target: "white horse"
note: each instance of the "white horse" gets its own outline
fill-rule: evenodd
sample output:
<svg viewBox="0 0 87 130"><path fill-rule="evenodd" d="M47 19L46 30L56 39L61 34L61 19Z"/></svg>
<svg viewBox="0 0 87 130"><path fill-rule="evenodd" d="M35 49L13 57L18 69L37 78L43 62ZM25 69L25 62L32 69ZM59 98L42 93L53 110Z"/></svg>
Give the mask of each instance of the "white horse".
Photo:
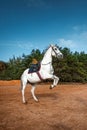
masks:
<svg viewBox="0 0 87 130"><path fill-rule="evenodd" d="M54 56L58 58L63 58L63 55L58 48L54 45L50 45L50 46L44 55L44 56L41 62L41 66L39 71L37 72L31 73L33 74L29 73L28 74L29 68L24 71L21 77L21 83L22 97L23 103L26 103L24 92L24 91L26 87L26 85L28 82L31 83L32 86L31 93L35 101L39 101L38 100L34 93L36 87L35 84L43 80L49 79L53 79L53 83L50 87L51 89L56 86L59 80L59 78L53 74L54 72L54 70L52 64L52 56Z"/></svg>

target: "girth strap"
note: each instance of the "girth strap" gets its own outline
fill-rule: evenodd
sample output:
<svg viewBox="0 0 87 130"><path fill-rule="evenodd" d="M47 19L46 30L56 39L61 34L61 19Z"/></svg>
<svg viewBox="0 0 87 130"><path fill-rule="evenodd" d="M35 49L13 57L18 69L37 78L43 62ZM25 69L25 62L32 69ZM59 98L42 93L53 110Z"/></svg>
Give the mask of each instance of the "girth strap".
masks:
<svg viewBox="0 0 87 130"><path fill-rule="evenodd" d="M37 72L36 72L40 80L43 80L42 76L40 74L38 70Z"/></svg>

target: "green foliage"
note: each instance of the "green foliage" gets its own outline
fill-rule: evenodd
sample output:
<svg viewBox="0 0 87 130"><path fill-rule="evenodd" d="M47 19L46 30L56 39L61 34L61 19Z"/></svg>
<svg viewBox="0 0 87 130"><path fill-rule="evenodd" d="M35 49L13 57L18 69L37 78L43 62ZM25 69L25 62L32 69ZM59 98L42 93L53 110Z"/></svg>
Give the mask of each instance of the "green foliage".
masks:
<svg viewBox="0 0 87 130"><path fill-rule="evenodd" d="M54 58L53 61L54 62L53 65L54 63L55 73L58 77L59 75L60 81L65 82L87 82L87 54L86 54L83 52L80 53L80 54L77 52L73 53L69 51L71 50L67 48L65 48L61 50L64 56L63 60L59 60Z"/></svg>
<svg viewBox="0 0 87 130"><path fill-rule="evenodd" d="M64 56L64 58L62 59L53 58L53 64L55 72L54 73L59 77L61 82L87 82L87 54L83 53L85 52L78 53L78 52L73 53L69 50L71 49L65 48L60 48L60 49ZM39 61L41 61L45 52L45 50L43 50L42 54L41 51L39 49L34 50L34 49L32 50L30 55L27 55L23 54L22 57L17 57L16 59L14 55L12 59L9 59L9 62L4 64L1 63L0 76L1 81L2 79L5 80L20 79L21 76L23 72L26 68L29 68L33 58L35 58Z"/></svg>

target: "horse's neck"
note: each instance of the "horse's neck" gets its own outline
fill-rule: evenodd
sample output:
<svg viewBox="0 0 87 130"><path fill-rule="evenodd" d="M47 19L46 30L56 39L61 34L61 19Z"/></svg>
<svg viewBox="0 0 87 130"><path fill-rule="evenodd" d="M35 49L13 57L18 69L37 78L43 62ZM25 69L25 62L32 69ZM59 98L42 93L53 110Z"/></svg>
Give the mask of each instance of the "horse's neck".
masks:
<svg viewBox="0 0 87 130"><path fill-rule="evenodd" d="M51 47L50 47L45 54L43 58L41 63L44 64L52 63L52 57L51 53L52 51Z"/></svg>

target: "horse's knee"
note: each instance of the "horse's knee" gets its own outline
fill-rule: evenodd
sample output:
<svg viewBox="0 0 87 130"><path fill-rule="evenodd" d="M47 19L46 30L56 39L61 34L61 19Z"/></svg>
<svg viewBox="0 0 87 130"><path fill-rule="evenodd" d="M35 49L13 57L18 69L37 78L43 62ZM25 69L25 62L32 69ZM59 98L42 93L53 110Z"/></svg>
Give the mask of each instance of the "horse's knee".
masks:
<svg viewBox="0 0 87 130"><path fill-rule="evenodd" d="M55 80L59 81L59 77L55 76L54 75L54 79L57 79Z"/></svg>
<svg viewBox="0 0 87 130"><path fill-rule="evenodd" d="M57 77L58 82L59 81L59 77Z"/></svg>

